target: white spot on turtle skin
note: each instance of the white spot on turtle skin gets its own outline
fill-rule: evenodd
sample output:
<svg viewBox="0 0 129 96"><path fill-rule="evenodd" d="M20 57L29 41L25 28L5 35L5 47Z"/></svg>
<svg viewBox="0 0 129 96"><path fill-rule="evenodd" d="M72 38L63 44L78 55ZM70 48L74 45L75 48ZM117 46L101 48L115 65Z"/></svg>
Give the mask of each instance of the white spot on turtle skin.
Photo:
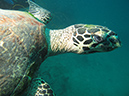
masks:
<svg viewBox="0 0 129 96"><path fill-rule="evenodd" d="M0 46L3 46L4 42L2 41L0 41Z"/></svg>

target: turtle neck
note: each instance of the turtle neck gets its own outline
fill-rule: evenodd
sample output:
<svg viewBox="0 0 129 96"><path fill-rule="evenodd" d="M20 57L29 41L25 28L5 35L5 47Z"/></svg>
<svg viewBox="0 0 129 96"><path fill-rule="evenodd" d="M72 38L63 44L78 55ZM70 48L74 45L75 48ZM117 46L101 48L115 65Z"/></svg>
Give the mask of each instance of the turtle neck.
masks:
<svg viewBox="0 0 129 96"><path fill-rule="evenodd" d="M59 54L69 52L74 52L75 51L76 53L76 48L74 48L73 44L72 35L75 30L74 26L72 26L74 25L70 26L64 29L53 30L47 29L45 30L46 36L48 47L48 56L56 55Z"/></svg>

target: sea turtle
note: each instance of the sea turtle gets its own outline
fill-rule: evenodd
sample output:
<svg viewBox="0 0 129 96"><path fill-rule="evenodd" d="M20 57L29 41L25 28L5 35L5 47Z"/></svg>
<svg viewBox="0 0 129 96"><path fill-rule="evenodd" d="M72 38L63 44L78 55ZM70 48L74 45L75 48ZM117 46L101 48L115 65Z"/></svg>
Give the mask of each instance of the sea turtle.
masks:
<svg viewBox="0 0 129 96"><path fill-rule="evenodd" d="M45 25L46 24L50 21L51 17L51 16L50 12L31 1L29 0L28 0L29 6L29 12L18 11L12 10L6 10L0 9L0 96L18 96L25 92L27 88L33 91L31 92L33 93L28 93L28 96L54 96L54 94L50 86L41 78L33 78L34 71L35 72L36 72L43 61L49 56L57 55L62 53L71 52L79 54L86 54L98 52L107 52L115 49L121 46L121 43L116 33L106 27L98 25L82 24L76 24L63 29L59 29L55 30L47 29Z"/></svg>
<svg viewBox="0 0 129 96"><path fill-rule="evenodd" d="M0 0L0 8L5 9L13 9L17 10L23 8L24 7L28 7L28 3L26 1L28 0ZM35 0L30 0L33 1ZM25 6L22 6L23 5Z"/></svg>

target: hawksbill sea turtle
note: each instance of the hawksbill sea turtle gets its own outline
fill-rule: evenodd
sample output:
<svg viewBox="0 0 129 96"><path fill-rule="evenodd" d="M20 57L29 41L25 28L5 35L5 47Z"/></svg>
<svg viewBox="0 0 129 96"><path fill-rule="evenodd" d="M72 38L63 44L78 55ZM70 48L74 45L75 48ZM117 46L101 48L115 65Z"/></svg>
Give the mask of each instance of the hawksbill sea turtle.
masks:
<svg viewBox="0 0 129 96"><path fill-rule="evenodd" d="M29 11L27 12L11 10L6 10L0 9L0 96L19 96L25 92L27 88L33 91L27 95L30 96L54 96L54 93L48 83L47 83L41 78L33 78L33 75L38 69L41 64L47 57L56 55L58 54L71 52L79 54L86 54L98 52L106 52L111 51L121 46L121 43L116 33L106 27L98 25L82 24L78 24L72 25L66 28L53 30L46 28L46 24L50 21L52 17L50 12L47 10L41 7L35 3L29 0L28 1L29 7Z"/></svg>

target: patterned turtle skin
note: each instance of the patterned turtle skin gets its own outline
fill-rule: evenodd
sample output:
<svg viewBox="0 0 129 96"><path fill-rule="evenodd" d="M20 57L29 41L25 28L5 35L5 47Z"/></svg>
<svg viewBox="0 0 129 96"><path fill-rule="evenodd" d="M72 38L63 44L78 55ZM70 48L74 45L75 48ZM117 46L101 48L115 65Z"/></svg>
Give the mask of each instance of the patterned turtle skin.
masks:
<svg viewBox="0 0 129 96"><path fill-rule="evenodd" d="M41 17L45 15L43 14L37 15L38 12L36 11L31 10L30 14L27 12L18 11L10 10L4 10L0 9L0 96L20 96L28 86L31 82L32 83L30 88L34 94L30 94L27 96L54 96L53 92L48 84L41 79L36 86L35 81L36 79L33 80L33 76L34 72L36 72L43 61L49 56L56 55L62 53L71 52L79 54L85 54L97 52L107 52L117 48L121 46L120 41L117 35L112 31L105 27L97 25L78 24L70 26L64 29L52 30L48 29L47 30L45 25L49 19L50 18L45 19ZM40 20L44 21L41 24ZM35 16L36 18L33 17Z"/></svg>

